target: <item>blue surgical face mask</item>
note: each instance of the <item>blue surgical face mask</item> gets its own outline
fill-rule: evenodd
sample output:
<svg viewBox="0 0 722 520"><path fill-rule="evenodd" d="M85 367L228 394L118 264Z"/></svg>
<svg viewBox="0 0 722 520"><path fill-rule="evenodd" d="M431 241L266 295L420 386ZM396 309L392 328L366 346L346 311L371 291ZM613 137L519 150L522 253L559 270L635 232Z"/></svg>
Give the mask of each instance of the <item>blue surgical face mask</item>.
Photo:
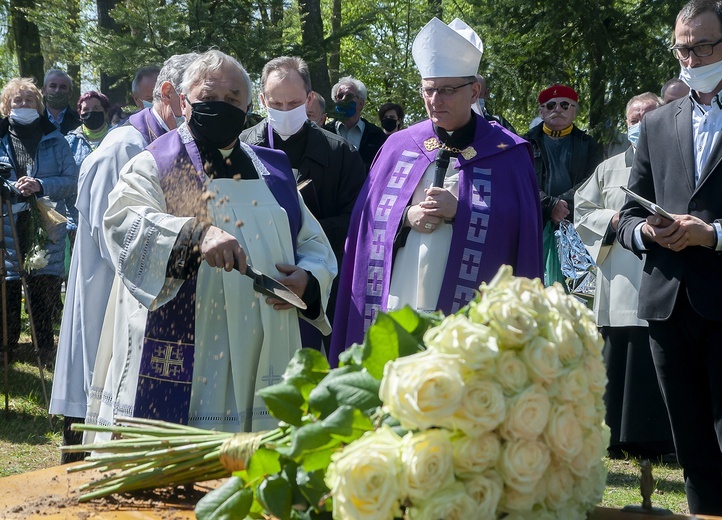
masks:
<svg viewBox="0 0 722 520"><path fill-rule="evenodd" d="M481 98L480 96L477 101L477 105L479 109L479 113L480 115L484 113L485 103L485 98Z"/></svg>
<svg viewBox="0 0 722 520"><path fill-rule="evenodd" d="M348 119L354 116L356 112L357 106L356 101L341 101L336 104L335 108L335 112L338 118L343 119Z"/></svg>
<svg viewBox="0 0 722 520"><path fill-rule="evenodd" d="M153 102L151 101L142 100L144 110L146 108L152 108L153 106Z"/></svg>
<svg viewBox="0 0 722 520"><path fill-rule="evenodd" d="M640 133L641 123L637 123L632 125L628 126L628 133L627 137L631 144L636 148Z"/></svg>

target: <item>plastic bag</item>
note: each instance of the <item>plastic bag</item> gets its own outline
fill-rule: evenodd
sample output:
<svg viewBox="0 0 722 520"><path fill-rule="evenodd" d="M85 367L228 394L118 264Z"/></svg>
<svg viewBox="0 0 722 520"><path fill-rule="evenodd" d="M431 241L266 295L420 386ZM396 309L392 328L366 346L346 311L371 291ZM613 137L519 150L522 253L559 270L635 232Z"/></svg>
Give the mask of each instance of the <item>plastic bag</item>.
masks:
<svg viewBox="0 0 722 520"><path fill-rule="evenodd" d="M554 232L561 269L568 290L572 295L576 296L586 303L590 303L593 299L596 287L596 264L584 245L572 223L563 219L559 224L559 228Z"/></svg>
<svg viewBox="0 0 722 520"><path fill-rule="evenodd" d="M544 286L550 286L557 282L561 283L567 289L565 278L561 270L561 264L557 246L557 240L555 236L553 225L550 220L545 226L543 230L543 250L545 267L544 272Z"/></svg>

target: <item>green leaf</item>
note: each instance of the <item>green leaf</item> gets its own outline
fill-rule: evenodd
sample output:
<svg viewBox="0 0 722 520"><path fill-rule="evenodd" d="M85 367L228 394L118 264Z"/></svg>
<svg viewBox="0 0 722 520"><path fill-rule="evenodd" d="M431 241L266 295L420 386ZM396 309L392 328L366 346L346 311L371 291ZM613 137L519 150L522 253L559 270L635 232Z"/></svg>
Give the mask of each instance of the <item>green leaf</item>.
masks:
<svg viewBox="0 0 722 520"><path fill-rule="evenodd" d="M372 421L366 414L357 409L347 405L342 405L335 411L325 419L321 423L324 429L332 435L347 444L361 437L367 431L372 431L374 428Z"/></svg>
<svg viewBox="0 0 722 520"><path fill-rule="evenodd" d="M357 343L354 343L344 351L339 354L339 366L341 367L349 365L353 365L362 366L363 358L364 346Z"/></svg>
<svg viewBox="0 0 722 520"><path fill-rule="evenodd" d="M324 479L325 475L325 471L314 471L308 472L303 467L299 467L296 474L296 483L313 510L318 512L325 511L331 511L331 502L327 501L322 505L322 500L325 495L329 493L329 489L326 485Z"/></svg>
<svg viewBox="0 0 722 520"><path fill-rule="evenodd" d="M250 460L247 471L249 480L252 481L263 478L269 475L281 472L280 454L276 451L261 446L253 455Z"/></svg>
<svg viewBox="0 0 722 520"><path fill-rule="evenodd" d="M296 351L289 363L284 374L284 378L288 379L296 377L302 377L316 383L320 382L330 370L330 366L325 356L319 351L312 349L305 348Z"/></svg>
<svg viewBox="0 0 722 520"><path fill-rule="evenodd" d="M325 470L331 462L331 456L342 448L342 444L332 443L328 447L310 452L306 453L303 458L302 466L304 470L309 472L321 470Z"/></svg>
<svg viewBox="0 0 722 520"><path fill-rule="evenodd" d="M365 370L357 366L349 365L331 371L311 393L309 397L309 404L311 409L319 411L322 418L328 417L341 406L346 405L359 409L364 412L369 412L382 404L378 395L380 382Z"/></svg>
<svg viewBox="0 0 722 520"><path fill-rule="evenodd" d="M363 365L373 377L379 380L382 378L385 365L389 361L421 351L423 347L420 338L430 322L423 319L414 311L409 308L405 308L391 314L379 313L375 321L366 333L364 348L364 358ZM396 318L400 319L402 323L398 322Z"/></svg>
<svg viewBox="0 0 722 520"><path fill-rule="evenodd" d="M198 520L231 520L243 518L249 513L253 500L253 491L248 488L244 488L244 483L239 477L230 477L222 486L210 492L198 501L195 509L195 513Z"/></svg>
<svg viewBox="0 0 722 520"><path fill-rule="evenodd" d="M260 484L257 490L258 499L266 511L281 520L290 520L292 501L292 491L288 482L280 476L275 475L267 478Z"/></svg>
<svg viewBox="0 0 722 520"><path fill-rule="evenodd" d="M330 434L323 426L320 422L306 424L298 428L292 437L291 445L287 449L279 448L277 450L284 455L298 462L309 452L322 448L329 447L330 444L339 444L340 442L332 439Z"/></svg>
<svg viewBox="0 0 722 520"><path fill-rule="evenodd" d="M270 414L279 420L295 426L300 426L302 423L302 419L306 402L301 392L295 387L284 382L259 390L258 393L264 400Z"/></svg>

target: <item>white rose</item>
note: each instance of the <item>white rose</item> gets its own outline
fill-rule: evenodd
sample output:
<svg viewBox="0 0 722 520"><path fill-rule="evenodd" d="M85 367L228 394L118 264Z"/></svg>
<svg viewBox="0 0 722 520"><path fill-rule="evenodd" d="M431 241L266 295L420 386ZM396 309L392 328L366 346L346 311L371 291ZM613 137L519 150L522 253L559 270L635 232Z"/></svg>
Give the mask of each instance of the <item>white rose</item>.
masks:
<svg viewBox="0 0 722 520"><path fill-rule="evenodd" d="M552 510L561 510L569 506L568 502L574 497L575 478L565 464L552 464L547 470L541 482L540 493L546 507ZM566 518L561 515L560 518Z"/></svg>
<svg viewBox="0 0 722 520"><path fill-rule="evenodd" d="M585 369L581 365L565 370L557 381L557 395L559 399L569 402L576 403L589 396L589 383Z"/></svg>
<svg viewBox="0 0 722 520"><path fill-rule="evenodd" d="M496 367L494 376L501 385L504 391L508 395L513 395L518 393L525 389L529 384L528 370L525 363L519 358L516 351L511 351L507 350L500 353L496 360Z"/></svg>
<svg viewBox="0 0 722 520"><path fill-rule="evenodd" d="M403 438L401 451L403 488L413 504L420 504L432 494L454 482L453 450L448 431L441 429L433 429L414 434L410 432Z"/></svg>
<svg viewBox="0 0 722 520"><path fill-rule="evenodd" d="M487 326L473 322L463 315L451 315L443 320L439 326L429 329L424 336L424 342L429 350L434 350L441 353L456 354L460 356L466 366L475 371L486 371L498 353L497 343L492 330Z"/></svg>
<svg viewBox="0 0 722 520"><path fill-rule="evenodd" d="M604 344L604 341L594 320L588 320L584 319L579 324L581 338L586 351L595 356L601 356Z"/></svg>
<svg viewBox="0 0 722 520"><path fill-rule="evenodd" d="M548 320L544 328L544 337L556 346L557 353L561 362L566 366L576 363L580 360L584 347L582 340L577 333L574 328L573 322L564 318L557 310L553 310L549 315Z"/></svg>
<svg viewBox="0 0 722 520"><path fill-rule="evenodd" d="M423 504L408 509L407 514L408 520L467 520L471 518L480 518L476 515L477 505L476 501L466 492L464 485L460 482L454 482L452 485L431 495Z"/></svg>
<svg viewBox="0 0 722 520"><path fill-rule="evenodd" d="M342 451L333 454L325 476L325 481L333 497L333 518L340 520L354 520L360 518L378 520L392 519L401 515L400 504L402 495L399 478L401 471L400 447L401 439L389 428L384 427L374 432L368 432L359 439L345 447Z"/></svg>
<svg viewBox="0 0 722 520"><path fill-rule="evenodd" d="M485 432L493 430L504 420L506 409L505 397L502 388L499 384L489 380L484 380L477 377L465 382L461 404L451 419L452 424L470 437L476 437Z"/></svg>
<svg viewBox="0 0 722 520"><path fill-rule="evenodd" d="M591 509L602 500L607 478L607 469L604 463L600 459L599 463L595 464L588 472L578 477L575 483L574 490L574 499L580 504L587 509Z"/></svg>
<svg viewBox="0 0 722 520"><path fill-rule="evenodd" d="M544 433L544 438L554 454L564 461L570 462L581 452L584 440L583 435L583 430L575 416L573 406L569 404L560 405L554 406L549 416L549 420Z"/></svg>
<svg viewBox="0 0 722 520"><path fill-rule="evenodd" d="M521 492L511 487L507 487L504 494L503 506L502 507L504 511L510 511L520 513L530 513L537 502L537 491L535 489L530 492ZM536 516L528 517L524 516L523 518L537 518ZM538 512L538 507L537 509L534 513Z"/></svg>
<svg viewBox="0 0 722 520"><path fill-rule="evenodd" d="M550 305L557 312L564 318L572 322L576 322L580 317L576 308L569 304L568 300L569 298L562 286L556 283L554 285L545 288L545 294Z"/></svg>
<svg viewBox="0 0 722 520"><path fill-rule="evenodd" d="M572 472L578 476L582 476L594 466L599 463L606 454L607 449L609 445L610 435L609 428L602 424L596 428L589 430L584 438L582 449L578 455L573 459L569 467Z"/></svg>
<svg viewBox="0 0 722 520"><path fill-rule="evenodd" d="M529 368L529 374L532 380L536 382L543 382L548 383L559 377L562 371L562 365L555 345L542 337L539 336L532 339L524 348L521 353L522 358Z"/></svg>
<svg viewBox="0 0 722 520"><path fill-rule="evenodd" d="M586 430L597 428L603 419L605 414L600 414L595 403L595 398L592 394L588 394L581 397L575 402L573 404L575 410L575 414L581 426Z"/></svg>
<svg viewBox="0 0 722 520"><path fill-rule="evenodd" d="M494 519L497 515L497 510L503 491L503 483L500 476L494 471L488 471L483 474L477 476L469 480L464 483L467 492L477 504L475 518L484 519Z"/></svg>
<svg viewBox="0 0 722 520"><path fill-rule="evenodd" d="M453 456L454 470L456 475L461 478L471 478L482 473L487 469L495 467L499 458L501 451L501 442L498 436L494 433L490 432L474 438L465 435L457 436L452 439Z"/></svg>
<svg viewBox="0 0 722 520"><path fill-rule="evenodd" d="M505 419L501 427L501 432L505 439L520 439L535 440L543 431L547 424L551 405L547 394L541 385L534 385L515 397L509 400Z"/></svg>
<svg viewBox="0 0 722 520"><path fill-rule="evenodd" d="M407 429L427 429L432 427L445 425L449 417L455 413L461 403L464 387L461 371L462 366L458 356L429 351L399 358L386 364L380 387L379 395L387 411L399 420L402 426Z"/></svg>
<svg viewBox="0 0 722 520"><path fill-rule="evenodd" d="M546 318L551 309L551 307L544 291L544 287L542 281L537 278L532 280L527 278L517 277L512 280L508 285L507 290L515 295L521 303L531 309L534 313L538 321L546 321Z"/></svg>
<svg viewBox="0 0 722 520"><path fill-rule="evenodd" d="M605 391L608 380L607 378L606 367L601 357L589 355L584 357L584 367L588 378L590 391L596 394L602 395Z"/></svg>
<svg viewBox="0 0 722 520"><path fill-rule="evenodd" d="M548 447L541 442L521 439L507 442L502 449L499 465L499 470L504 480L506 486L526 495L533 493L537 485L550 463L551 459Z"/></svg>
<svg viewBox="0 0 722 520"><path fill-rule="evenodd" d="M489 326L496 332L500 349L509 348L517 348L527 343L533 338L538 335L538 326L535 318L528 308L516 300L506 300L492 305L488 310L489 320Z"/></svg>

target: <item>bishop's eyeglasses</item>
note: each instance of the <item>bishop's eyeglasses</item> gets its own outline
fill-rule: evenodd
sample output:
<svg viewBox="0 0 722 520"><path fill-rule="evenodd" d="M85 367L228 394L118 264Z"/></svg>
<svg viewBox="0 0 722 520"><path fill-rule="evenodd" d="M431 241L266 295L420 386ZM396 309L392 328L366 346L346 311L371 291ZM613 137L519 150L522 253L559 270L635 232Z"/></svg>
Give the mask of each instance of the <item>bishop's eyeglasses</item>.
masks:
<svg viewBox="0 0 722 520"><path fill-rule="evenodd" d="M438 93L442 98L450 98L455 94L457 90L474 83L474 81L471 81L455 87L447 86L435 88L427 87L419 87L419 91L422 96L429 99L433 97L434 93Z"/></svg>

